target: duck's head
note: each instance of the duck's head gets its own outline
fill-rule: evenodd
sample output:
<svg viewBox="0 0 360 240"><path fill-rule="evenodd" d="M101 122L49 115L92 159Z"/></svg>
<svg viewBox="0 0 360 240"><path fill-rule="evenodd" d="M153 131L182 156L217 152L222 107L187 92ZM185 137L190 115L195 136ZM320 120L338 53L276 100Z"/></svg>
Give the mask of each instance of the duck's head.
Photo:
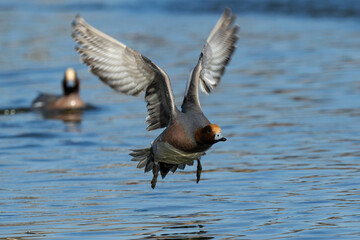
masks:
<svg viewBox="0 0 360 240"><path fill-rule="evenodd" d="M79 91L79 80L77 77L75 70L72 68L68 68L65 73L64 78L62 83L63 85L63 91L64 95L69 95L73 93L78 93Z"/></svg>
<svg viewBox="0 0 360 240"><path fill-rule="evenodd" d="M216 124L210 124L206 126L198 129L195 134L195 139L198 144L212 144L216 143L220 141L226 141L226 138L223 137L221 133L221 128Z"/></svg>

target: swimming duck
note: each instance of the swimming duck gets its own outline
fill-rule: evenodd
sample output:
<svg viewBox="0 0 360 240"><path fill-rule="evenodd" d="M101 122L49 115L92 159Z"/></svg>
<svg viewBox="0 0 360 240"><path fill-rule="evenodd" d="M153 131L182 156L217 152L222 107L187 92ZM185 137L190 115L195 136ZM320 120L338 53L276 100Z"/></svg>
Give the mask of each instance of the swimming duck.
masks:
<svg viewBox="0 0 360 240"><path fill-rule="evenodd" d="M131 150L132 161L138 161L137 168L144 168L145 172L152 171L153 175L151 186L154 190L160 172L163 179L170 171L175 172L177 168L184 169L185 165L191 165L197 160L196 182L199 182L202 169L200 159L213 144L227 139L222 136L221 129L218 125L210 122L201 110L198 93L199 84L202 91L208 94L217 86L236 47L238 26L233 24L235 17L228 8L223 13L208 37L196 65L192 71L186 87L184 99L180 110L175 106L174 97L169 78L165 71L146 57L129 47L89 25L83 18L77 16L73 22L73 30L72 37L78 44L75 48L80 55L82 62L89 66L89 70L101 80L115 90L128 95L138 96L144 91L147 104L148 115L146 121L149 125L146 130L150 131L161 128L166 128L151 144L149 148Z"/></svg>
<svg viewBox="0 0 360 240"><path fill-rule="evenodd" d="M86 107L85 103L81 99L79 95L79 86L80 84L75 71L73 68L67 68L62 82L63 94L62 96L41 93L32 103L32 109L51 111L49 110L67 110L82 109Z"/></svg>

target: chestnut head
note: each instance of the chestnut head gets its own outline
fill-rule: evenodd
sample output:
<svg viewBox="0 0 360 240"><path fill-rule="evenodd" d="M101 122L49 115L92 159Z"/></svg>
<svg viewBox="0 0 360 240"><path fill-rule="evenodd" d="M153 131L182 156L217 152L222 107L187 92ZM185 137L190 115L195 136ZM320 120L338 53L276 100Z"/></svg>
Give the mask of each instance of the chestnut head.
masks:
<svg viewBox="0 0 360 240"><path fill-rule="evenodd" d="M79 81L76 74L75 70L72 68L68 68L65 73L65 75L63 81L63 91L65 96L69 95L73 93L78 93L79 91Z"/></svg>
<svg viewBox="0 0 360 240"><path fill-rule="evenodd" d="M220 141L226 141L226 138L223 137L221 133L221 128L216 124L210 124L206 126L198 129L195 134L195 139L198 144L212 144L216 143Z"/></svg>

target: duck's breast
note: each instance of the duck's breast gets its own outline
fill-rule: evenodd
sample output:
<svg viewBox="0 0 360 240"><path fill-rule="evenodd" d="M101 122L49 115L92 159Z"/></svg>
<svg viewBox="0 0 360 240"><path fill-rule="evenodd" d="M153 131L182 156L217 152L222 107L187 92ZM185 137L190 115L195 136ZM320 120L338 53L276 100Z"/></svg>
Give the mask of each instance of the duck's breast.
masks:
<svg viewBox="0 0 360 240"><path fill-rule="evenodd" d="M205 154L205 151L195 152L186 152L179 149L178 149L167 142L159 141L153 147L154 154L154 158L156 162L163 162L171 164L184 164L196 159L200 157Z"/></svg>

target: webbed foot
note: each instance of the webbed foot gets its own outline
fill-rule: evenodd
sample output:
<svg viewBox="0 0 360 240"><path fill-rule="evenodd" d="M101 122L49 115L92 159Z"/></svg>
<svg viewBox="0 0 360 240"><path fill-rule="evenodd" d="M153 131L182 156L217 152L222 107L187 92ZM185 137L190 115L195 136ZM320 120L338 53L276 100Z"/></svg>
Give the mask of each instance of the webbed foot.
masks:
<svg viewBox="0 0 360 240"><path fill-rule="evenodd" d="M158 176L159 174L158 175L160 168L160 167L158 163L154 163L153 170L153 177L151 182L151 186L153 190L154 189L156 185Z"/></svg>
<svg viewBox="0 0 360 240"><path fill-rule="evenodd" d="M199 159L197 159L197 170L196 174L197 178L196 182L197 184L200 180L201 173L202 171L202 167L201 163Z"/></svg>

